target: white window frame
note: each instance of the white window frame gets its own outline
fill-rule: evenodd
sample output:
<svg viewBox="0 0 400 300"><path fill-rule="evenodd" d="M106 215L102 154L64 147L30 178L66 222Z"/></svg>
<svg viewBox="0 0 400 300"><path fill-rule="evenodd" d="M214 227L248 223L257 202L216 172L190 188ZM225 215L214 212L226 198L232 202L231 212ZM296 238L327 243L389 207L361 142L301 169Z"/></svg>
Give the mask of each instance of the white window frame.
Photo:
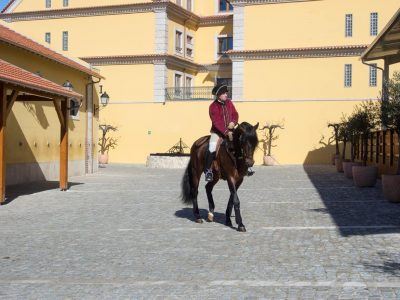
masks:
<svg viewBox="0 0 400 300"><path fill-rule="evenodd" d="M183 0L185 1L185 6L186 10L193 12L194 12L194 0ZM191 2L191 10L189 10L187 4L189 1Z"/></svg>
<svg viewBox="0 0 400 300"><path fill-rule="evenodd" d="M377 65L376 63L369 65L369 86L372 87L377 87Z"/></svg>
<svg viewBox="0 0 400 300"><path fill-rule="evenodd" d="M370 15L370 36L377 36L378 34L378 26L379 16L377 12L372 12Z"/></svg>
<svg viewBox="0 0 400 300"><path fill-rule="evenodd" d="M176 91L178 87L176 85L176 75L179 75L180 77L180 84L179 89L181 89L183 88L185 83L184 80L184 73L179 71L174 71L174 75L173 79L174 83L175 95L176 98L181 98L183 97L183 93L177 95Z"/></svg>
<svg viewBox="0 0 400 300"><path fill-rule="evenodd" d="M174 53L181 56L184 56L185 52L184 45L184 30L183 30L179 28L175 28L174 31ZM177 49L177 32L181 33L180 38L181 50L180 53Z"/></svg>
<svg viewBox="0 0 400 300"><path fill-rule="evenodd" d="M51 33L50 32L46 32L45 35L45 42L49 44L51 44Z"/></svg>
<svg viewBox="0 0 400 300"><path fill-rule="evenodd" d="M353 18L353 14L346 14L345 17L345 37L353 37L353 20L354 22Z"/></svg>
<svg viewBox="0 0 400 300"><path fill-rule="evenodd" d="M193 93L192 89L188 94L188 89L189 87L185 84L187 83L186 79L189 78L191 79L191 84L190 88L193 88L194 86L194 76L185 73L184 84L185 89L186 93L185 97L187 96L191 98Z"/></svg>
<svg viewBox="0 0 400 300"><path fill-rule="evenodd" d="M82 105L82 101L81 103L78 99L72 98L70 99L69 100L69 119L76 120L80 120L80 108ZM79 107L76 116L72 115L71 102L74 101L78 103L79 105Z"/></svg>
<svg viewBox="0 0 400 300"><path fill-rule="evenodd" d="M344 87L347 88L351 88L352 86L352 64L345 64L344 71Z"/></svg>
<svg viewBox="0 0 400 300"><path fill-rule="evenodd" d="M230 10L224 11L220 11L219 8L219 0L215 0L215 14L233 14L233 9L231 12Z"/></svg>
<svg viewBox="0 0 400 300"><path fill-rule="evenodd" d="M69 0L63 0L63 7L68 7L69 5Z"/></svg>
<svg viewBox="0 0 400 300"><path fill-rule="evenodd" d="M194 59L194 35L190 33L186 33L186 38L185 36L186 42L185 57L186 57L192 60ZM187 49L191 49L192 50L192 54L191 56L187 55ZM191 37L191 39L192 43L190 45L187 41L187 37Z"/></svg>
<svg viewBox="0 0 400 300"><path fill-rule="evenodd" d="M225 38L232 37L232 36L227 34L224 34L220 35L216 35L215 38L215 58L216 62L220 57L221 59L221 55L219 55L219 38Z"/></svg>

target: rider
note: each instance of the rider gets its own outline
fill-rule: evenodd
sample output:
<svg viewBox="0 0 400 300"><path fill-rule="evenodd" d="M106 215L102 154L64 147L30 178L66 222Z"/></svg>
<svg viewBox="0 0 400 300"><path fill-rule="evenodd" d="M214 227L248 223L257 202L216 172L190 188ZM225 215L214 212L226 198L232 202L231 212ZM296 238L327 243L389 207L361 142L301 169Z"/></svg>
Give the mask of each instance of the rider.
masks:
<svg viewBox="0 0 400 300"><path fill-rule="evenodd" d="M212 93L216 99L212 102L209 108L209 114L212 122L211 135L208 149L205 156L205 181L213 181L213 174L211 166L216 154L216 148L219 137L227 137L229 141L233 141L233 130L238 121L239 116L232 101L228 97L228 89L226 85L222 84L218 84L213 88Z"/></svg>

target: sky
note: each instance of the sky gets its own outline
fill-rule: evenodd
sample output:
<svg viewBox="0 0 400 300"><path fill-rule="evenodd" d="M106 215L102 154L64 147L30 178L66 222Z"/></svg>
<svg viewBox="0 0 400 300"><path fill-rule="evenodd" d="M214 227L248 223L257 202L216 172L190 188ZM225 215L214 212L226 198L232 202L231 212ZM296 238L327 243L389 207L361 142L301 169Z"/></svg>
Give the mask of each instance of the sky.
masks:
<svg viewBox="0 0 400 300"><path fill-rule="evenodd" d="M0 10L4 8L4 7L8 2L8 0L0 0Z"/></svg>

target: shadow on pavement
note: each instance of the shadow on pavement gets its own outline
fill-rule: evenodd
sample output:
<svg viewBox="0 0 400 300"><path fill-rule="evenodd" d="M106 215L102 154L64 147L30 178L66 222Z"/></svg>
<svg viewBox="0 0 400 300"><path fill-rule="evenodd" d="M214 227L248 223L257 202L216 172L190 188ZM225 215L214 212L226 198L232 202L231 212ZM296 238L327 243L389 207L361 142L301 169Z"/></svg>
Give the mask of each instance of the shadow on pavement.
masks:
<svg viewBox="0 0 400 300"><path fill-rule="evenodd" d="M184 218L189 220L195 223L195 219L193 213L193 209L191 208L182 208L182 209L175 212L175 216L179 218ZM225 225L225 214L216 212L214 212L214 222L220 224ZM207 219L208 211L209 210L203 209L199 209L201 218L205 221ZM232 218L233 223L234 222L234 218Z"/></svg>
<svg viewBox="0 0 400 300"><path fill-rule="evenodd" d="M7 186L6 191L6 198L5 202L0 205L6 205L10 203L16 199L21 196L33 194L41 192L50 190L59 189L59 185L60 185L59 181L42 181L38 182L31 182L31 183ZM84 183L69 182L68 185L69 188L73 186L80 185Z"/></svg>
<svg viewBox="0 0 400 300"><path fill-rule="evenodd" d="M387 233L400 233L400 205L391 203L384 199L381 188L381 183L379 180L375 188L358 188L353 185L353 181L345 177L343 173L338 173L334 166L326 165L304 165L303 167L308 177L315 188L324 204L325 208L312 209L311 211L316 213L329 214L332 219L335 223L339 231L342 236L363 235Z"/></svg>

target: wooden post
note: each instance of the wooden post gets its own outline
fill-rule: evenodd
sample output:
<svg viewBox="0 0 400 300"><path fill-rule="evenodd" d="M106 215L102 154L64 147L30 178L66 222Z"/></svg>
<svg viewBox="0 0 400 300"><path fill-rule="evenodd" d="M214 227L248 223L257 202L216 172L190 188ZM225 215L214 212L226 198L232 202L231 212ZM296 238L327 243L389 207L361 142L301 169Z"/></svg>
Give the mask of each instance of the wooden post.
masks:
<svg viewBox="0 0 400 300"><path fill-rule="evenodd" d="M68 98L61 100L61 111L63 118L63 122L60 122L61 126L60 145L60 189L65 192L68 188Z"/></svg>
<svg viewBox="0 0 400 300"><path fill-rule="evenodd" d="M0 102L1 100L0 107L0 203L5 203L5 184L6 170L5 149L5 142L6 134L5 136L6 126L7 103L7 90L4 84L0 82Z"/></svg>

